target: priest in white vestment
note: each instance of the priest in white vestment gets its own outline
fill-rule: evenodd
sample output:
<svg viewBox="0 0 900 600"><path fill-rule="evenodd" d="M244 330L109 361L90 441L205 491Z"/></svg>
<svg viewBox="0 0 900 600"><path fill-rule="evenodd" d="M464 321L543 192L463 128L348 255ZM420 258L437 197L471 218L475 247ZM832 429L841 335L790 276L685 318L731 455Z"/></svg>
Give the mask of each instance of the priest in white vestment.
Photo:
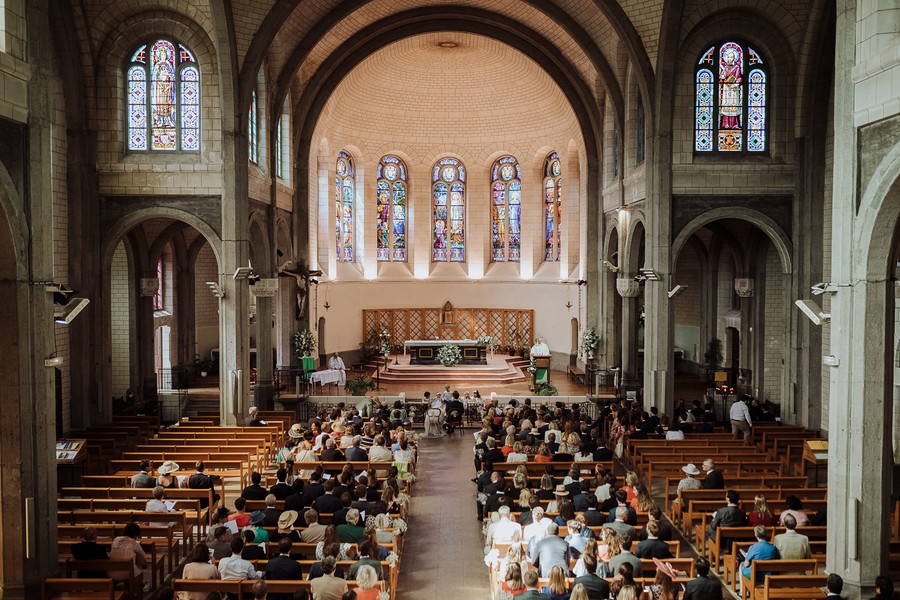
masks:
<svg viewBox="0 0 900 600"><path fill-rule="evenodd" d="M334 352L329 359L328 364L328 369L338 370L340 375L340 384L344 385L346 381L346 372L345 365L342 359L337 352Z"/></svg>
<svg viewBox="0 0 900 600"><path fill-rule="evenodd" d="M534 358L536 356L546 356L550 355L550 351L548 346L542 337L539 337L534 345L530 348L530 358Z"/></svg>

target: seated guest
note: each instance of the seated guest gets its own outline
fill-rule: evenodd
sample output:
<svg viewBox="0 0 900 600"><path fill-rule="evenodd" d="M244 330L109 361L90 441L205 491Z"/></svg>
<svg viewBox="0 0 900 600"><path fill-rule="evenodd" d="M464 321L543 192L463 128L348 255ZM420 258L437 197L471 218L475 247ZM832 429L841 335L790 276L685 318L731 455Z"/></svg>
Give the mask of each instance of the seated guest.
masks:
<svg viewBox="0 0 900 600"><path fill-rule="evenodd" d="M125 525L122 535L113 539L109 556L110 560L130 560L133 565L133 575L141 582L143 571L148 565L145 556L145 552L137 540L140 536L141 530L139 525L133 522ZM128 580L130 574L126 572L111 572L107 575L116 582Z"/></svg>
<svg viewBox="0 0 900 600"><path fill-rule="evenodd" d="M880 576L875 579L876 595L871 600L896 600L896 596L894 590L894 586L890 578L886 576Z"/></svg>
<svg viewBox="0 0 900 600"><path fill-rule="evenodd" d="M774 545L768 542L768 530L763 525L759 525L754 528L754 535L756 536L757 542L750 547L745 555L745 559L742 564L741 571L744 577L750 578L751 573L751 565L754 560L774 560L779 558L779 551ZM756 584L763 581L765 574L758 571Z"/></svg>
<svg viewBox="0 0 900 600"><path fill-rule="evenodd" d="M282 512L278 519L276 532L270 536L270 542L279 542L283 539L288 539L295 543L302 542L300 531L294 529L294 524L298 517L297 512L292 510Z"/></svg>
<svg viewBox="0 0 900 600"><path fill-rule="evenodd" d="M695 569L697 577L685 584L685 591L683 596L683 600L722 600L723 596L722 587L718 580L709 577L709 570L710 566L708 561L705 557L697 556L694 561Z"/></svg>
<svg viewBox="0 0 900 600"><path fill-rule="evenodd" d="M203 543L199 543L194 546L189 556L189 562L184 566L181 578L188 580L212 580L219 579L219 574L216 566L210 562L210 558L209 547ZM198 592L179 592L179 600L206 600L206 593Z"/></svg>
<svg viewBox="0 0 900 600"><path fill-rule="evenodd" d="M325 493L314 500L315 507L319 514L334 514L342 508L341 502L338 496L334 495L334 491L336 486L336 482L334 478L329 478L324 484Z"/></svg>
<svg viewBox="0 0 900 600"><path fill-rule="evenodd" d="M260 473L255 471L251 473L251 485L245 487L240 495L247 500L264 500L269 493L260 485L262 477Z"/></svg>
<svg viewBox="0 0 900 600"><path fill-rule="evenodd" d="M769 509L764 495L759 494L755 496L754 505L754 510L747 515L748 519L748 525L753 526L762 525L766 527L771 527L774 523L774 516Z"/></svg>
<svg viewBox="0 0 900 600"><path fill-rule="evenodd" d="M246 501L242 496L235 499L234 504L236 512L229 516L228 521L234 521L239 529L242 529L248 525L250 521L250 514L245 511Z"/></svg>
<svg viewBox="0 0 900 600"><path fill-rule="evenodd" d="M245 422L245 426L264 426L269 424L264 420L260 419L258 412L258 408L252 405L249 409L249 414Z"/></svg>
<svg viewBox="0 0 900 600"><path fill-rule="evenodd" d="M358 586L355 591L357 600L379 600L381 591L378 585L378 577L375 570L369 565L362 565L359 569L354 578ZM343 599L346 600L346 594Z"/></svg>
<svg viewBox="0 0 900 600"><path fill-rule="evenodd" d="M569 600L570 596L566 580L566 575L562 566L556 565L551 569L548 586L544 587L541 591L545 594L549 594L551 600Z"/></svg>
<svg viewBox="0 0 900 600"><path fill-rule="evenodd" d="M287 475L287 470L282 467L277 470L276 474L277 482L270 488L269 493L275 496L277 500L284 500L293 493L292 487L286 483Z"/></svg>
<svg viewBox="0 0 900 600"><path fill-rule="evenodd" d="M588 600L606 600L609 596L609 585L607 581L596 574L597 568L597 558L595 554L591 552L586 552L581 558L584 574L576 577L574 581L575 586L582 585L586 592Z"/></svg>
<svg viewBox="0 0 900 600"><path fill-rule="evenodd" d="M688 575L683 572L677 572L668 564L664 563L658 559L653 559L657 570L656 575L653 583L644 590L649 591L649 598L656 600L676 600L679 588L673 581L678 577L685 577Z"/></svg>
<svg viewBox="0 0 900 600"><path fill-rule="evenodd" d="M254 511L250 516L250 520L245 530L250 530L254 532L255 536L255 541L258 543L268 542L269 540L268 532L262 527L265 519L265 514L261 511Z"/></svg>
<svg viewBox="0 0 900 600"><path fill-rule="evenodd" d="M793 516L797 525L802 527L810 525L810 520L807 514L803 509L802 501L797 497L793 495L790 495L785 498L787 509L780 514L779 522L781 526L785 526L785 520L788 515Z"/></svg>
<svg viewBox="0 0 900 600"><path fill-rule="evenodd" d="M707 458L703 463L702 467L706 474L705 478L702 483L702 489L724 489L725 485L724 478L720 472L715 467L715 461L711 458Z"/></svg>
<svg viewBox="0 0 900 600"><path fill-rule="evenodd" d="M280 581L285 580L298 581L302 579L302 571L299 563L290 556L293 542L288 538L283 538L278 544L278 556L268 561L265 572L266 579ZM268 600L292 600L292 595L288 594L271 594Z"/></svg>
<svg viewBox="0 0 900 600"><path fill-rule="evenodd" d="M610 510L608 520L609 523L616 521L618 517L617 512L618 508L626 508L626 516L625 520L628 524L633 526L637 525L637 513L634 508L627 504L627 493L623 488L614 493L617 504L616 510Z"/></svg>
<svg viewBox="0 0 900 600"><path fill-rule="evenodd" d="M342 600L342 596L347 590L347 584L345 580L334 575L336 564L334 557L328 556L321 563L322 576L312 580L311 588L314 600Z"/></svg>
<svg viewBox="0 0 900 600"><path fill-rule="evenodd" d="M624 563L629 563L632 567L632 572L635 577L640 577L642 570L642 564L640 559L631 552L632 537L627 534L619 536L621 544L621 550L619 554L609 560L609 569L614 572L618 572L619 567Z"/></svg>
<svg viewBox="0 0 900 600"><path fill-rule="evenodd" d="M256 540L256 532L250 529L244 529L241 536L244 541L244 546L240 556L246 561L261 560L265 560L267 555L265 549L258 544L261 543Z"/></svg>
<svg viewBox="0 0 900 600"><path fill-rule="evenodd" d="M598 501L595 495L590 495L587 499L587 507L584 512L585 524L590 527L603 525L606 516L598 509Z"/></svg>
<svg viewBox="0 0 900 600"><path fill-rule="evenodd" d="M360 516L359 511L355 509L350 509L346 515L346 523L337 526L338 537L341 542L350 543L358 543L363 537L365 530L364 526L359 524Z"/></svg>
<svg viewBox="0 0 900 600"><path fill-rule="evenodd" d="M301 541L307 543L316 543L322 541L325 536L326 527L318 522L319 518L318 512L314 509L308 509L304 514L304 520L308 526L300 533Z"/></svg>
<svg viewBox="0 0 900 600"><path fill-rule="evenodd" d="M322 576L321 561L330 556L336 560L347 560L347 558L340 558L344 551L342 549L340 544L336 542L325 545L321 552L317 551L317 561L310 566L310 570L307 579L311 580ZM341 565L336 565L334 573L336 577L344 578L344 573Z"/></svg>
<svg viewBox="0 0 900 600"><path fill-rule="evenodd" d="M230 545L232 554L228 557L221 559L218 566L219 575L221 580L231 580L260 579L263 575L261 571L256 571L251 563L241 557L244 550L244 540L239 536L235 536Z"/></svg>
<svg viewBox="0 0 900 600"><path fill-rule="evenodd" d="M205 465L202 460L195 463L196 473L190 476L188 480L188 488L193 489L208 489L215 490L215 484L219 477L204 474ZM212 502L214 505L218 504L220 498L218 494L213 491L212 498ZM201 508L206 508L209 503L205 498L200 501Z"/></svg>
<svg viewBox="0 0 900 600"><path fill-rule="evenodd" d="M169 509L164 500L165 494L165 488L161 486L156 486L153 490L153 499L149 500L148 501L145 506L145 512L150 512L165 513L170 512Z"/></svg>
<svg viewBox="0 0 900 600"><path fill-rule="evenodd" d="M506 598L520 596L527 597L526 587L522 577L522 571L520 565L516 563L507 564L504 580L500 583L500 598Z"/></svg>
<svg viewBox="0 0 900 600"><path fill-rule="evenodd" d="M727 505L716 511L707 533L709 540L716 540L716 529L719 527L737 527L746 525L746 514L737 506L740 500L739 493L734 490L728 490L726 494ZM731 546L726 540L722 540L724 549Z"/></svg>
<svg viewBox="0 0 900 600"><path fill-rule="evenodd" d="M781 558L787 560L811 558L811 551L808 537L795 531L797 523L793 515L786 515L783 520L787 532L775 536L774 541L774 545L777 549Z"/></svg>
<svg viewBox="0 0 900 600"><path fill-rule="evenodd" d="M685 439L685 435L681 428L680 422L676 421L670 427L665 436L665 440L676 440L676 441Z"/></svg>
<svg viewBox="0 0 900 600"><path fill-rule="evenodd" d="M263 511L264 517L263 526L270 527L277 525L280 516L282 511L277 509L276 506L277 500L275 494L268 494L265 498L266 507Z"/></svg>
<svg viewBox="0 0 900 600"><path fill-rule="evenodd" d="M539 591L538 589L539 577L537 572L533 570L527 570L521 577L523 585L521 592L514 595L521 596L521 600L550 600L550 596Z"/></svg>
<svg viewBox="0 0 900 600"><path fill-rule="evenodd" d="M94 528L89 527L84 529L81 542L74 544L71 548L72 557L77 560L104 560L108 558L108 554L105 548L97 543L97 533ZM97 572L93 571L78 571L78 578L103 578L107 577L106 572L102 571Z"/></svg>
<svg viewBox="0 0 900 600"><path fill-rule="evenodd" d="M368 452L361 447L362 440L361 436L355 435L351 440L350 444L346 451L345 456L347 461L368 461Z"/></svg>
<svg viewBox="0 0 900 600"><path fill-rule="evenodd" d="M518 523L510 519L511 510L509 506L500 506L497 512L500 518L488 526L486 536L486 545L489 549L495 543L507 544L522 537L522 528Z"/></svg>
<svg viewBox="0 0 900 600"><path fill-rule="evenodd" d="M213 559L220 560L231 555L231 549L230 542L231 534L228 528L223 526L220 526L214 529L214 540L207 547L213 550Z"/></svg>
<svg viewBox="0 0 900 600"><path fill-rule="evenodd" d="M662 512L660 508L655 506L648 511L648 522L655 522L658 527L658 532L657 536L660 541L670 541L674 539L674 536L672 528L669 524L662 520ZM642 530L639 539L643 541L648 538L648 531L646 525Z"/></svg>
<svg viewBox="0 0 900 600"><path fill-rule="evenodd" d="M534 566L539 568L542 577L548 577L551 569L555 565L559 565L565 569L568 569L569 546L564 540L558 537L558 527L555 523L551 523L547 529L547 536L533 546L529 544L528 552Z"/></svg>
<svg viewBox="0 0 900 600"><path fill-rule="evenodd" d="M328 438L325 442L324 448L319 456L323 462L330 461L345 461L346 459L345 455L337 447L335 440L332 438Z"/></svg>
<svg viewBox="0 0 900 600"><path fill-rule="evenodd" d="M567 522L568 533L564 539L569 545L569 556L572 558L579 558L589 543L594 543L594 540L588 537L583 534L583 526L581 522L573 519Z"/></svg>
<svg viewBox="0 0 900 600"><path fill-rule="evenodd" d="M139 472L131 477L131 488L154 488L156 485L156 478L150 476L148 472L152 463L148 460L142 460L139 464Z"/></svg>
<svg viewBox="0 0 900 600"><path fill-rule="evenodd" d="M650 559L654 558L661 559L666 559L672 557L668 545L663 541L658 538L659 528L659 523L651 519L644 528L647 533L647 538L638 544L635 554L638 558L645 559Z"/></svg>
<svg viewBox="0 0 900 600"><path fill-rule="evenodd" d="M830 573L826 581L826 589L828 593L824 600L846 600L840 595L843 587L843 580L837 573Z"/></svg>
<svg viewBox="0 0 900 600"><path fill-rule="evenodd" d="M180 466L175 462L167 459L157 470L158 476L156 481L156 485L164 487L166 489L177 489L179 486L178 478L174 473L180 470Z"/></svg>
<svg viewBox="0 0 900 600"><path fill-rule="evenodd" d="M630 539L634 539L636 532L635 528L626 522L628 514L626 507L621 506L615 509L615 519L612 523L607 523L602 527L614 530L619 536L628 535Z"/></svg>
<svg viewBox="0 0 900 600"><path fill-rule="evenodd" d="M619 600L629 597L636 598L640 598L641 588L634 580L635 574L633 570L633 563L626 562L619 565L616 571L616 575L613 581L610 585L610 596Z"/></svg>
<svg viewBox="0 0 900 600"><path fill-rule="evenodd" d="M346 514L350 509L353 502L353 497L349 492L345 492L340 495L341 508L337 511L333 513L332 522L336 525L340 525L346 523ZM358 507L357 510L361 510Z"/></svg>
<svg viewBox="0 0 900 600"><path fill-rule="evenodd" d="M381 562L374 554L372 543L367 540L359 544L358 549L358 555L357 559L348 571L348 579L355 580L360 567L367 565L374 569L377 575L378 579L383 579L383 572Z"/></svg>
<svg viewBox="0 0 900 600"><path fill-rule="evenodd" d="M208 528L206 540L207 545L211 544L216 540L215 533L219 526L224 526L228 519L230 512L226 507L219 507L213 514L213 523ZM230 543L231 535L229 530L226 542Z"/></svg>

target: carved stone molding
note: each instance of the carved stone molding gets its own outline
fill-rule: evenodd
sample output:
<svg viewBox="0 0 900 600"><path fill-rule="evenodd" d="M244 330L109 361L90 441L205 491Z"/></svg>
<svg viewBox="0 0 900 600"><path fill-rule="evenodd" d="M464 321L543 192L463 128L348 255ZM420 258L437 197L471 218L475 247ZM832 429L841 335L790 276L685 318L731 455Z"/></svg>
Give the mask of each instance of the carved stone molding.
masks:
<svg viewBox="0 0 900 600"><path fill-rule="evenodd" d="M640 292L640 284L631 277L618 277L616 284L617 291L622 298L630 298L637 297Z"/></svg>
<svg viewBox="0 0 900 600"><path fill-rule="evenodd" d="M736 293L739 297L746 298L753 297L754 293L754 279L750 278L736 278L734 281L734 288Z"/></svg>

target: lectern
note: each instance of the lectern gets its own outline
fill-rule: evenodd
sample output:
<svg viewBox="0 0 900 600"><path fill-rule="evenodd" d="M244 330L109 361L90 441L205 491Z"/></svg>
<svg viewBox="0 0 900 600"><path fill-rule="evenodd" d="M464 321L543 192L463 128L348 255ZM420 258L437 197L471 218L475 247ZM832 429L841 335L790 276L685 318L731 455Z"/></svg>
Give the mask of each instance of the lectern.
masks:
<svg viewBox="0 0 900 600"><path fill-rule="evenodd" d="M549 381L550 364L551 356L547 355L535 355L531 357L534 361L535 370L533 374L533 386L536 386L540 384L548 383Z"/></svg>

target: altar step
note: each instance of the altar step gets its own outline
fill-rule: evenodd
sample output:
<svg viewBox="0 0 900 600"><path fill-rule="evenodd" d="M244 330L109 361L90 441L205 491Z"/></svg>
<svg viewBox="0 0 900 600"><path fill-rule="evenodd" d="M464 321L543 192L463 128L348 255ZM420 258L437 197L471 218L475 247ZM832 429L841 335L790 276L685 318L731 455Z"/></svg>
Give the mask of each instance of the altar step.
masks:
<svg viewBox="0 0 900 600"><path fill-rule="evenodd" d="M381 367L380 378L382 382L400 384L439 383L505 384L523 382L527 380L527 369L530 362L526 357L497 357L486 365L458 365L451 367L444 367L440 365L422 365L390 364L387 368ZM373 362L365 366L374 379L376 366Z"/></svg>

